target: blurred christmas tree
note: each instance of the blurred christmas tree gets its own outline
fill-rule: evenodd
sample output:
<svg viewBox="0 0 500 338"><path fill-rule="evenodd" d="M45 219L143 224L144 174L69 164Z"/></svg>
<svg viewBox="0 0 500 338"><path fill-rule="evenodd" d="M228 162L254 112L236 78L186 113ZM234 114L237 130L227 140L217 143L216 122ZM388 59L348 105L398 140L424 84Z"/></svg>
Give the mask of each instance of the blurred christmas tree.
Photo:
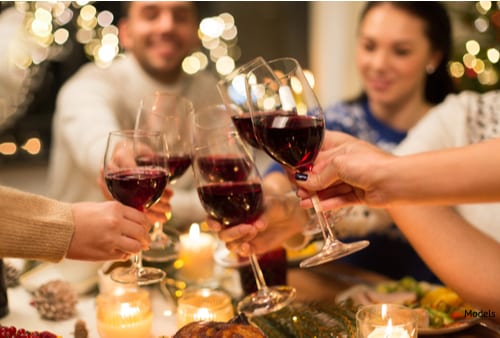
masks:
<svg viewBox="0 0 500 338"><path fill-rule="evenodd" d="M449 65L449 71L456 83L457 89L462 90L473 90L479 92L483 92L495 89L500 89L500 62L500 2L496 1L480 1L478 2L463 2L452 4L448 6L451 15L457 20L462 32L457 36L455 36L454 47L452 54L452 60Z"/></svg>

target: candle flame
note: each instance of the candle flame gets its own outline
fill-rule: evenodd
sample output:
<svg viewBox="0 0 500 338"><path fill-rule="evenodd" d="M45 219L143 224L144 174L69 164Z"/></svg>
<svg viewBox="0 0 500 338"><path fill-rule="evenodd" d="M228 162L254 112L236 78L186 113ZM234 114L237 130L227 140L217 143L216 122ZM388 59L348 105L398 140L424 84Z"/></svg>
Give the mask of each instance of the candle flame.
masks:
<svg viewBox="0 0 500 338"><path fill-rule="evenodd" d="M192 223L192 224L189 231L189 239L192 240L198 239L200 236L200 228L199 224L195 223Z"/></svg>
<svg viewBox="0 0 500 338"><path fill-rule="evenodd" d="M392 324L392 320L393 319L389 318L387 324L386 330L384 336L384 337L388 337L388 338L392 336L393 330Z"/></svg>

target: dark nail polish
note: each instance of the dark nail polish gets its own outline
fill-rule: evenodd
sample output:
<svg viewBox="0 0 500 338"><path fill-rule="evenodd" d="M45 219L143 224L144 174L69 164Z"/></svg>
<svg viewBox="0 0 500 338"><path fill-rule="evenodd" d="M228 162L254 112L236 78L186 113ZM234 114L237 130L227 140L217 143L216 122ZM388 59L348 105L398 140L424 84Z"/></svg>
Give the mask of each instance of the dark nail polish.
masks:
<svg viewBox="0 0 500 338"><path fill-rule="evenodd" d="M308 175L304 173L296 173L295 175L295 179L301 181L306 181L308 177Z"/></svg>

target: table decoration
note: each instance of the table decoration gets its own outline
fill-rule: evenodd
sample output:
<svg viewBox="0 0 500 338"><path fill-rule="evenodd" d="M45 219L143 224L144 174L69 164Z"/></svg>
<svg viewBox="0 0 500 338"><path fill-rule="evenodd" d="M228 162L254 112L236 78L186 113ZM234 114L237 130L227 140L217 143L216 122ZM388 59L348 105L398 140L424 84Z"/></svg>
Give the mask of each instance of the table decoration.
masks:
<svg viewBox="0 0 500 338"><path fill-rule="evenodd" d="M76 305L78 301L78 297L76 292L68 282L61 280L54 280L43 284L34 292L32 304L38 311L42 318L52 320L63 320L68 319L74 316L76 312Z"/></svg>
<svg viewBox="0 0 500 338"><path fill-rule="evenodd" d="M305 301L294 301L288 306L276 312L261 316L255 316L251 317L251 322L256 325L265 333L267 338L277 338L300 337L306 338L313 337L323 338L330 337L355 337L355 317L356 309L351 302L347 302L339 304L333 304L329 302Z"/></svg>
<svg viewBox="0 0 500 338"><path fill-rule="evenodd" d="M417 337L417 328L418 316L415 311L405 306L397 304L375 304L363 306L359 309L356 315L357 337L360 338L412 338Z"/></svg>
<svg viewBox="0 0 500 338"><path fill-rule="evenodd" d="M191 226L188 234L181 234L180 239L179 260L180 264L177 264L180 268L178 275L179 278L191 282L201 282L213 277L214 269L214 261L213 256L216 246L216 242L213 236L207 233L200 232L200 225L194 222Z"/></svg>
<svg viewBox="0 0 500 338"><path fill-rule="evenodd" d="M152 327L153 315L149 293L143 289L131 290L124 289L121 294L99 294L96 299L96 308L97 330L101 338L150 338Z"/></svg>
<svg viewBox="0 0 500 338"><path fill-rule="evenodd" d="M177 325L179 329L190 322L199 321L217 321L221 322L230 320L234 316L234 312L230 296L224 292L219 290L214 290L207 288L192 288L190 289L186 289L183 294L178 300L177 309Z"/></svg>

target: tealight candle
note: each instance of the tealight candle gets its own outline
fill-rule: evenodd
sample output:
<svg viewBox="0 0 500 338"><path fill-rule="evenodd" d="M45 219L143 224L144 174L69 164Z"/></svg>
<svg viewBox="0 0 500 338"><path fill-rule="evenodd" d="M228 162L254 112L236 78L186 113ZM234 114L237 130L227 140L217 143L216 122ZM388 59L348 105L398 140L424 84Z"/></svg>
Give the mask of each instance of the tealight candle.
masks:
<svg viewBox="0 0 500 338"><path fill-rule="evenodd" d="M136 290L125 290L124 288L123 293L115 293L99 294L96 299L97 330L101 338L150 338L151 334L153 315L148 291L140 289Z"/></svg>
<svg viewBox="0 0 500 338"><path fill-rule="evenodd" d="M413 338L417 337L417 328L418 316L415 311L402 305L394 304L377 304L364 306L358 310L356 315L357 329L357 338Z"/></svg>
<svg viewBox="0 0 500 338"><path fill-rule="evenodd" d="M229 295L221 291L203 288L201 289L187 289L178 301L177 312L177 325L179 329L190 322L199 321L216 321L225 322L234 317L234 310Z"/></svg>
<svg viewBox="0 0 500 338"><path fill-rule="evenodd" d="M213 277L214 261L213 256L216 245L215 239L209 234L200 232L200 228L197 223L193 223L190 228L189 234L184 234L180 236L180 240L179 259L182 263L179 273L179 278L191 281L202 281Z"/></svg>

